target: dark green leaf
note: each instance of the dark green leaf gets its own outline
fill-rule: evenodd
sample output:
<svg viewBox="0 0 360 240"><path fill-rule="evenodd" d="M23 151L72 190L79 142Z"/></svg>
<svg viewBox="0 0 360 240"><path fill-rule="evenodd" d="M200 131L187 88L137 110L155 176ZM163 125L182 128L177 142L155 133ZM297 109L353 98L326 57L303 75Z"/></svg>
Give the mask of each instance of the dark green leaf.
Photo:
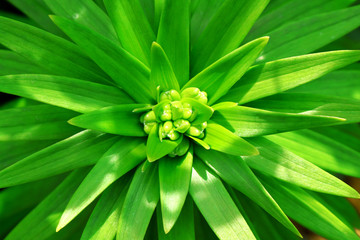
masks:
<svg viewBox="0 0 360 240"><path fill-rule="evenodd" d="M240 106L229 108L223 108L218 110L213 114L212 121L213 121L225 127L240 137L251 137L265 135L294 130L312 127L326 126L343 122L345 119L333 117L288 113L275 112Z"/></svg>
<svg viewBox="0 0 360 240"><path fill-rule="evenodd" d="M259 154L258 150L253 146L243 139L222 126L215 123L209 122L206 131L205 138L202 140L209 145L211 149L233 155L242 156L255 155Z"/></svg>
<svg viewBox="0 0 360 240"><path fill-rule="evenodd" d="M151 49L151 68L150 81L154 84L152 85L156 87L160 86L160 92L168 91L173 89L179 91L180 89L179 84L176 77L170 62L169 61L168 57L160 45L155 42L153 42Z"/></svg>
<svg viewBox="0 0 360 240"><path fill-rule="evenodd" d="M7 50L0 50L0 75L20 74L23 73L46 73L47 71L38 66L35 65L31 63L23 57L20 55L14 52Z"/></svg>
<svg viewBox="0 0 360 240"><path fill-rule="evenodd" d="M189 80L189 63L190 35L190 0L179 0L175 1L171 0L164 0L163 3L161 18L159 25L158 33L157 37L157 41L163 48L165 52L169 59L177 79L181 87L185 83Z"/></svg>
<svg viewBox="0 0 360 240"><path fill-rule="evenodd" d="M17 53L23 56L33 63L40 66L52 74L83 79L89 81L104 83L108 82L108 76L93 62L74 44L62 38L58 37L43 30L4 17L0 17L0 43Z"/></svg>
<svg viewBox="0 0 360 240"><path fill-rule="evenodd" d="M252 240L256 239L252 232L224 186L219 178L199 160L195 159L193 166L190 188L189 191L195 203L210 226L217 236L222 240L244 240L242 239Z"/></svg>
<svg viewBox="0 0 360 240"><path fill-rule="evenodd" d="M210 150L206 150L198 146L195 150L196 155L200 157L210 168L216 172L219 177L238 190L243 193L255 202L286 227L296 234L301 235L290 221L261 183L246 164L244 160L237 156L233 156Z"/></svg>
<svg viewBox="0 0 360 240"><path fill-rule="evenodd" d="M257 138L250 138L248 141L258 148L261 153L257 156L244 157L247 163L250 167L274 177L311 190L340 196L357 198L360 197L358 192L340 180L311 163L296 155L281 146L274 143L265 138L259 137Z"/></svg>
<svg viewBox="0 0 360 240"><path fill-rule="evenodd" d="M139 1L140 0L105 0L104 2L108 13L111 19L113 24L121 43L125 50L126 50L148 66L149 66L150 62L150 51L151 43L155 40L155 36L150 24Z"/></svg>
<svg viewBox="0 0 360 240"><path fill-rule="evenodd" d="M178 218L185 202L189 187L190 181L193 158L192 148L184 156L175 158L167 157L160 160L159 165L160 196L161 203L162 217L162 221L164 228L163 230L166 234L170 232Z"/></svg>
<svg viewBox="0 0 360 240"><path fill-rule="evenodd" d="M98 110L83 114L69 120L70 124L87 129L97 130L99 131L126 136L147 136L143 129L140 122L140 115L143 113L134 113L133 110L147 105L141 104L124 104L119 106L108 107Z"/></svg>
<svg viewBox="0 0 360 240"><path fill-rule="evenodd" d="M136 138L121 138L103 155L80 185L67 205L63 213L57 228L57 231L63 228L79 214L83 210L90 204L109 186L119 178L135 167L137 165L146 158L145 145L142 139Z"/></svg>
<svg viewBox="0 0 360 240"><path fill-rule="evenodd" d="M231 52L239 46L256 20L270 0L237 1L239 0L226 0L221 6L209 23L191 50L191 58L192 62L191 75L193 76L200 72L203 69L222 57Z"/></svg>
<svg viewBox="0 0 360 240"><path fill-rule="evenodd" d="M192 87L196 87L204 91L208 94L209 101L209 105L211 105L217 101L221 97L228 92L229 89L239 80L252 64L259 55L267 43L269 38L265 37L256 40L241 47L233 51L215 62L191 79L183 88Z"/></svg>
<svg viewBox="0 0 360 240"><path fill-rule="evenodd" d="M160 140L158 133L159 133L159 128L158 123L157 125L153 127L148 137L146 147L147 157L148 161L152 162L157 160L163 157L171 152L181 143L183 136L181 135L178 139L174 141L169 139L164 139Z"/></svg>
<svg viewBox="0 0 360 240"><path fill-rule="evenodd" d="M321 47L322 47L359 27L360 23L360 6L357 6L349 8L343 9L327 13L320 14L287 24L267 34L271 39L267 47L262 55L259 59L259 62L270 61L287 57L300 55L310 53Z"/></svg>
<svg viewBox="0 0 360 240"><path fill-rule="evenodd" d="M0 187L7 187L37 180L69 171L78 168L91 165L97 162L104 153L118 138L113 136L105 135L104 134L86 130L37 152L25 158L13 165L5 169L0 172Z"/></svg>
<svg viewBox="0 0 360 240"><path fill-rule="evenodd" d="M62 17L52 16L52 20L74 41L107 73L111 76L113 80L138 102L147 103L152 102L154 98L151 93L149 86L149 78L150 72L148 68L133 56L123 49L117 44L103 37L90 29Z"/></svg>
<svg viewBox="0 0 360 240"><path fill-rule="evenodd" d="M119 88L89 82L82 80L58 76L46 75L9 75L7 76L0 76L0 91L28 98L75 111L82 112L88 112L109 106L133 102L133 100Z"/></svg>
<svg viewBox="0 0 360 240"><path fill-rule="evenodd" d="M247 104L247 106L263 109L271 111L291 113L300 113L306 115L319 115L332 116L346 119L346 121L340 123L343 124L360 122L360 101L356 101L351 99L332 97L333 96L325 96L309 94L295 93L281 93L276 95L255 101Z"/></svg>
<svg viewBox="0 0 360 240"><path fill-rule="evenodd" d="M344 174L346 175L360 177L360 162L357 160L360 159L360 154L359 149L355 150L347 146L345 142L341 142L336 139L314 131L308 130L302 130L300 131L284 133L268 136L268 139L280 145L306 160L311 162L324 169Z"/></svg>
<svg viewBox="0 0 360 240"><path fill-rule="evenodd" d="M330 240L337 240L341 239L358 240L359 238L356 233L338 218L324 205L311 195L311 193L293 185L282 183L268 177L262 176L263 182L265 186L283 209L287 215L304 226L321 235Z"/></svg>
<svg viewBox="0 0 360 240"><path fill-rule="evenodd" d="M117 239L124 239L141 240L144 238L149 222L159 200L159 189L158 168L156 163L150 165L147 169L143 171L141 166L138 167L135 173L129 189L124 202L120 217L117 235Z"/></svg>
<svg viewBox="0 0 360 240"><path fill-rule="evenodd" d="M241 103L245 103L281 92L285 91L318 78L330 72L354 62L360 60L360 51L335 51L331 52L319 53L279 60L260 65L255 66L246 73L241 80L237 82L227 95L222 98L222 101L232 101Z"/></svg>
<svg viewBox="0 0 360 240"><path fill-rule="evenodd" d="M105 240L110 239L114 239L116 233L121 210L129 185L129 181L125 181L125 179L120 179L104 191L94 209L87 223L83 233L82 232L81 240L92 240L101 239Z"/></svg>
<svg viewBox="0 0 360 240"><path fill-rule="evenodd" d="M331 96L343 97L348 98L352 98L360 100L360 81L357 79L360 79L360 70L339 70L328 74L321 78L306 84L300 86L290 90L290 92L309 93L319 94ZM321 89L321 91L318 90Z"/></svg>

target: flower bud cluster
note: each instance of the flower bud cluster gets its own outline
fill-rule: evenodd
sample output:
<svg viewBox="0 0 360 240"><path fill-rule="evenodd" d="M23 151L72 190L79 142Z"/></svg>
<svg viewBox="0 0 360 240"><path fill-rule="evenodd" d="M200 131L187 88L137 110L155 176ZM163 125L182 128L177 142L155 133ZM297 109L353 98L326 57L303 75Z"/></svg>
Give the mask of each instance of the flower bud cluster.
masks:
<svg viewBox="0 0 360 240"><path fill-rule="evenodd" d="M197 88L192 87L184 90L180 93L175 90L171 90L161 93L159 99L159 103L150 111L142 115L140 121L144 126L144 130L148 135L154 126L159 125L159 138L164 139L177 140L183 134L184 134L200 138L204 137L204 131L207 125L207 122L193 124L198 115L198 110L185 100L190 98L206 105L208 100L206 93L201 91ZM178 148L185 147L180 144Z"/></svg>

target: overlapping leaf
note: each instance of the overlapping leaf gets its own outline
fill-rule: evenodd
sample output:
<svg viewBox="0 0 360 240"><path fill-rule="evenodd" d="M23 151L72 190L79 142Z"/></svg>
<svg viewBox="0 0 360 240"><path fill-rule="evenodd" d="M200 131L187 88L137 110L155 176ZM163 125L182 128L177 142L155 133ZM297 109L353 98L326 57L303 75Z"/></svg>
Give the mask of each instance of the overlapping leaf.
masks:
<svg viewBox="0 0 360 240"><path fill-rule="evenodd" d="M45 70L38 66L31 63L25 59L25 58L14 52L6 50L0 50L0 75L20 74L29 73L46 73L46 70Z"/></svg>

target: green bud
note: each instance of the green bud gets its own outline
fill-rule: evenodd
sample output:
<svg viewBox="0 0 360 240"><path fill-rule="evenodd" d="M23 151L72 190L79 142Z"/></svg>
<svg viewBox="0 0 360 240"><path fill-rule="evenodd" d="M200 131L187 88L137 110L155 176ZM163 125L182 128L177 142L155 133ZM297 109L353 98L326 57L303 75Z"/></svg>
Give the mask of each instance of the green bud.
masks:
<svg viewBox="0 0 360 240"><path fill-rule="evenodd" d="M196 110L194 111L192 111L192 113L189 119L187 119L191 122L193 122L196 118L198 114L198 111Z"/></svg>
<svg viewBox="0 0 360 240"><path fill-rule="evenodd" d="M202 130L194 126L192 126L187 130L187 134L189 134L191 136L195 137L199 137L201 135L202 131Z"/></svg>
<svg viewBox="0 0 360 240"><path fill-rule="evenodd" d="M196 98L200 103L207 104L208 101L207 94L206 92L200 92L197 98L196 96Z"/></svg>
<svg viewBox="0 0 360 240"><path fill-rule="evenodd" d="M192 87L184 89L181 93L181 96L184 98L195 98L199 95L200 91L200 89L193 87Z"/></svg>
<svg viewBox="0 0 360 240"><path fill-rule="evenodd" d="M171 110L164 110L160 117L161 122L162 121L170 121L172 118L172 114Z"/></svg>
<svg viewBox="0 0 360 240"><path fill-rule="evenodd" d="M166 121L163 125L163 129L166 134L168 134L173 128L173 123L170 121Z"/></svg>
<svg viewBox="0 0 360 240"><path fill-rule="evenodd" d="M146 113L143 120L144 123L151 122L155 122L156 120L155 112L153 111L149 111L151 112Z"/></svg>
<svg viewBox="0 0 360 240"><path fill-rule="evenodd" d="M207 126L207 122L203 122L201 125L202 130L204 130Z"/></svg>
<svg viewBox="0 0 360 240"><path fill-rule="evenodd" d="M189 119L191 116L193 112L191 108L184 108L183 111L183 117L181 118L185 119Z"/></svg>
<svg viewBox="0 0 360 240"><path fill-rule="evenodd" d="M147 123L144 123L144 130L146 134L149 134L152 129L156 124L155 122L151 122Z"/></svg>
<svg viewBox="0 0 360 240"><path fill-rule="evenodd" d="M175 121L174 122L174 126L176 127L176 131L181 132L179 133L184 133L189 129L191 125L189 121L183 119L179 119Z"/></svg>
<svg viewBox="0 0 360 240"><path fill-rule="evenodd" d="M171 104L172 120L176 120L182 118L183 116L183 106L181 102L179 101L174 101L176 102L172 102Z"/></svg>
<svg viewBox="0 0 360 240"><path fill-rule="evenodd" d="M170 139L171 140L175 141L176 140L180 137L180 135L177 131L171 130L169 134L167 135Z"/></svg>
<svg viewBox="0 0 360 240"><path fill-rule="evenodd" d="M161 93L160 97L160 101L167 100L173 101L177 101L181 99L181 97L179 93L175 90L172 90L168 91Z"/></svg>

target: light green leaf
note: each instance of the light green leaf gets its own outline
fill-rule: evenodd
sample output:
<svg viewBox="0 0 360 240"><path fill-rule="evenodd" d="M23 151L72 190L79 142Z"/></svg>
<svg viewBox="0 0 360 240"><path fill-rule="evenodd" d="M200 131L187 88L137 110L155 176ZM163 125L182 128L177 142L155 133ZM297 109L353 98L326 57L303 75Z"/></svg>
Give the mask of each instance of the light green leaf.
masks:
<svg viewBox="0 0 360 240"><path fill-rule="evenodd" d="M129 95L139 102L145 103L149 103L154 100L149 87L149 78L150 72L148 68L133 56L123 49L117 44L103 37L90 29L62 17L52 16L52 20L74 41L114 80L114 82L124 89Z"/></svg>
<svg viewBox="0 0 360 240"><path fill-rule="evenodd" d="M157 160L163 157L173 151L181 142L183 138L182 134L178 139L174 141L169 139L164 139L160 140L158 133L159 133L159 126L157 123L157 125L153 127L148 137L146 147L147 157L148 161L152 162Z"/></svg>
<svg viewBox="0 0 360 240"><path fill-rule="evenodd" d="M223 108L215 111L211 120L225 127L240 137L251 137L265 135L294 130L313 127L326 126L343 122L345 119L333 117L309 115L302 114L288 113L275 112L240 106L229 108Z"/></svg>
<svg viewBox="0 0 360 240"><path fill-rule="evenodd" d="M191 3L191 32L190 30L191 38L191 42L193 46L195 42L196 42L212 18L220 7L225 1L226 0L192 0Z"/></svg>
<svg viewBox="0 0 360 240"><path fill-rule="evenodd" d="M239 1L237 0L226 0L221 6L220 8L213 17L191 50L191 58L192 62L191 75L193 76L200 72L203 69L222 57L231 52L239 46L254 23L270 0Z"/></svg>
<svg viewBox="0 0 360 240"><path fill-rule="evenodd" d="M89 219L81 236L81 240L92 240L101 239L105 240L109 239L113 239L116 235L117 228L121 210L129 185L129 181L122 181L126 179L120 179L105 190L101 196Z"/></svg>
<svg viewBox="0 0 360 240"><path fill-rule="evenodd" d="M234 134L230 131L222 126L212 122L209 122L206 129L205 138L202 140L209 145L211 149L233 155L244 156L251 155L255 155L260 154L256 148L240 137Z"/></svg>
<svg viewBox="0 0 360 240"><path fill-rule="evenodd" d="M198 144L207 150L211 149L210 148L210 147L207 143L200 139L192 136L187 136L190 138L196 143Z"/></svg>
<svg viewBox="0 0 360 240"><path fill-rule="evenodd" d="M160 92L168 91L173 89L179 91L180 89L179 84L176 77L170 62L169 61L168 57L160 45L155 42L153 42L151 49L151 69L150 80L156 87L160 86Z"/></svg>
<svg viewBox="0 0 360 240"><path fill-rule="evenodd" d="M305 83L309 82L337 69L357 61L360 60L360 51L335 51L331 52L319 53L283 59L252 67L234 87L220 100L239 102L240 104L245 103L291 89Z"/></svg>
<svg viewBox="0 0 360 240"><path fill-rule="evenodd" d="M79 112L88 112L109 106L133 102L133 100L119 88L89 82L82 80L58 76L46 75L30 75L16 75L0 76L0 91L7 93L16 95L47 103L53 105Z"/></svg>
<svg viewBox="0 0 360 240"><path fill-rule="evenodd" d="M143 104L125 104L121 105L103 108L98 110L83 114L69 120L69 123L82 128L96 130L108 133L121 135L126 136L146 136L146 135L140 122L140 117L142 113L137 113L133 112L134 109L146 106L148 106Z"/></svg>
<svg viewBox="0 0 360 240"><path fill-rule="evenodd" d="M170 62L180 86L186 83L189 79L189 70L190 28L190 0L179 0L175 1L171 0L164 0L162 4L162 12L157 37L157 42L161 45L169 59Z"/></svg>
<svg viewBox="0 0 360 240"><path fill-rule="evenodd" d="M54 236L57 223L59 220L62 212L65 208L66 204L69 200L76 189L86 175L89 169L79 169L71 174L52 192L17 225L10 233L6 238L8 240L19 240L17 239L31 240L35 239L42 240L48 239L50 237Z"/></svg>
<svg viewBox="0 0 360 240"><path fill-rule="evenodd" d="M8 0L8 1L20 10L31 19L35 22L42 28L54 34L62 36L62 32L55 26L49 18L49 14L51 14L51 10L44 4L43 0L34 0L30 1L26 0Z"/></svg>
<svg viewBox="0 0 360 240"><path fill-rule="evenodd" d="M159 171L160 191L160 195L162 215L162 221L164 228L165 234L169 233L178 219L181 211L185 202L189 187L190 183L191 172L193 159L193 153L191 148L184 156L174 158L168 157L163 158L159 162Z"/></svg>
<svg viewBox="0 0 360 240"><path fill-rule="evenodd" d="M244 157L248 165L252 168L284 181L315 191L347 197L360 198L359 193L355 190L340 180L315 165L296 155L281 146L274 143L266 138L260 137L256 138L251 138L247 140L258 148L261 153L257 156Z"/></svg>
<svg viewBox="0 0 360 240"><path fill-rule="evenodd" d="M36 140L51 140L62 139L72 135L81 130L66 123L69 118L73 117L77 114L71 111L46 105L35 105L33 106L18 108L12 108L0 111L0 141L6 141L4 142L13 141Z"/></svg>
<svg viewBox="0 0 360 240"><path fill-rule="evenodd" d="M15 52L25 57L31 62L40 66L52 74L57 75L78 78L94 82L98 82L107 84L109 81L107 75L93 62L74 44L62 38L58 37L43 30L4 17L0 17L0 43Z"/></svg>
<svg viewBox="0 0 360 240"><path fill-rule="evenodd" d="M360 177L360 162L357 160L360 159L360 152L349 147L344 142L338 141L332 137L329 137L323 134L309 130L302 130L300 131L284 133L268 136L267 138L287 149L306 160L311 162L321 168L332 171L351 176Z"/></svg>
<svg viewBox="0 0 360 240"><path fill-rule="evenodd" d="M267 34L271 39L259 60L259 62L270 61L287 57L305 54L312 52L319 48L324 46L352 31L360 26L360 6L354 6L356 7L347 8L327 13L320 14L287 24Z"/></svg>
<svg viewBox="0 0 360 240"><path fill-rule="evenodd" d="M66 172L78 168L91 165L97 162L104 153L118 138L113 136L86 130L39 151L23 159L11 166L1 171L0 172L0 187L2 188L21 184L41 179Z"/></svg>
<svg viewBox="0 0 360 240"><path fill-rule="evenodd" d="M57 232L64 227L70 222L83 210L97 198L105 189L122 176L132 169L142 161L144 161L146 157L145 152L145 146L143 139L135 138L121 138L103 155L80 185L67 205L63 213L57 228Z"/></svg>
<svg viewBox="0 0 360 240"><path fill-rule="evenodd" d="M210 168L216 172L219 177L238 190L243 193L255 202L287 228L296 234L300 236L300 234L281 209L264 187L246 164L244 160L239 157L225 154L218 152L197 147L195 150L196 155L202 159Z"/></svg>
<svg viewBox="0 0 360 240"><path fill-rule="evenodd" d="M155 39L155 35L140 3L139 0L105 0L104 2L108 13L111 19L113 24L121 43L125 50L126 50L148 66L149 66L150 62L150 50L151 44Z"/></svg>
<svg viewBox="0 0 360 240"><path fill-rule="evenodd" d="M356 0L331 0L333 1L323 0L304 1L300 0L291 0L289 1L281 1L285 3L268 14L263 14L256 22L251 30L247 36L245 41L254 39L266 35L270 32L278 28L291 22L321 13L329 12L330 11L335 10L349 6L352 3Z"/></svg>
<svg viewBox="0 0 360 240"><path fill-rule="evenodd" d="M157 207L157 213L158 235L159 233L158 239L161 240L195 240L194 211L193 206L193 202L190 196L189 195L186 199L186 200L179 216L174 226L169 233L165 234L162 220L160 216L162 215L160 207Z"/></svg>
<svg viewBox="0 0 360 240"><path fill-rule="evenodd" d="M195 203L206 220L219 239L224 240L240 240L244 239L251 240L256 240L252 232L224 186L219 178L199 160L195 159L193 166L190 188L189 191Z"/></svg>
<svg viewBox="0 0 360 240"><path fill-rule="evenodd" d="M159 188L158 169L156 164L151 164L147 169L143 171L141 166L138 167L135 173L129 189L124 202L120 217L117 235L117 239L124 239L141 240L144 238L149 222L159 200Z"/></svg>
<svg viewBox="0 0 360 240"><path fill-rule="evenodd" d="M315 198L313 197L311 193L293 185L282 183L268 177L262 176L264 185L279 204L284 210L287 215L299 223L326 238L330 240L339 240L341 239L358 240L359 238L356 233L338 218L325 206Z"/></svg>
<svg viewBox="0 0 360 240"><path fill-rule="evenodd" d="M360 79L360 70L339 70L328 74L321 78L306 84L300 86L290 90L290 92L307 93L311 93L331 96L343 97L348 98L352 98L360 100L360 81L357 79ZM318 90L321 89L321 91Z"/></svg>
<svg viewBox="0 0 360 240"><path fill-rule="evenodd" d="M276 95L275 95L246 104L251 107L263 109L271 111L293 113L300 113L306 115L319 115L332 116L347 119L340 124L355 123L360 122L360 101L350 99L327 96L309 94L295 93L281 93Z"/></svg>
<svg viewBox="0 0 360 240"><path fill-rule="evenodd" d="M14 52L7 50L0 50L0 75L20 74L21 73L46 73L47 71L38 66L35 65L30 62L20 55Z"/></svg>
<svg viewBox="0 0 360 240"><path fill-rule="evenodd" d="M41 0L51 9L54 14L73 20L83 25L88 27L102 35L107 38L112 40L116 43L118 40L114 28L110 20L106 14L98 7L94 1L90 0L79 0L75 1L71 0Z"/></svg>
<svg viewBox="0 0 360 240"><path fill-rule="evenodd" d="M183 88L196 87L204 91L208 94L209 101L209 105L211 105L217 101L221 97L228 92L228 91L244 74L252 64L259 55L267 43L269 38L265 37L256 40L241 47L233 51L215 62L191 79Z"/></svg>

